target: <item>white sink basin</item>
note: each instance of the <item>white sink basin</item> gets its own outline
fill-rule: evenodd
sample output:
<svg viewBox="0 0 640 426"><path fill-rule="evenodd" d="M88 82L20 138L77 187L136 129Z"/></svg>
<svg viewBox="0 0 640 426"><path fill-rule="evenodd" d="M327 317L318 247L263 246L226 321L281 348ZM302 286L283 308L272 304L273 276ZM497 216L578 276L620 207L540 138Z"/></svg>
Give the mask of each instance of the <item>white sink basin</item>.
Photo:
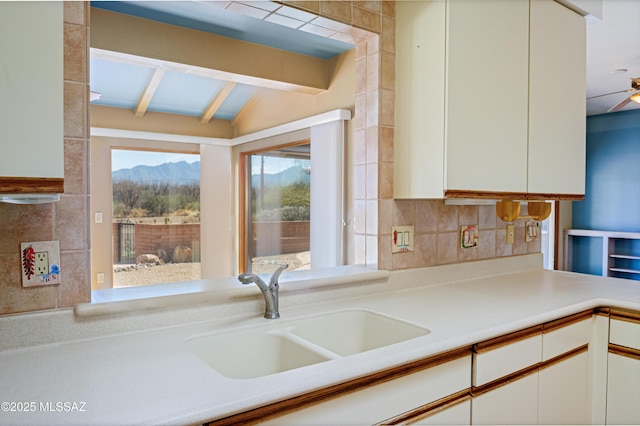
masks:
<svg viewBox="0 0 640 426"><path fill-rule="evenodd" d="M226 377L237 379L245 379L265 376L367 351L427 335L430 330L372 312L361 310L349 310L293 321L278 320L271 325L248 331L241 331L195 338L186 342L189 349L211 367Z"/></svg>
<svg viewBox="0 0 640 426"><path fill-rule="evenodd" d="M187 346L198 356L213 368L226 377L239 379L260 377L325 361L330 359L291 340L286 334L282 335L275 331L266 331L261 329L255 331L239 332L193 339L187 342Z"/></svg>
<svg viewBox="0 0 640 426"><path fill-rule="evenodd" d="M307 319L298 322L292 330L293 334L322 347L341 356L346 356L390 345L429 334L430 330L408 323L365 310L349 310Z"/></svg>

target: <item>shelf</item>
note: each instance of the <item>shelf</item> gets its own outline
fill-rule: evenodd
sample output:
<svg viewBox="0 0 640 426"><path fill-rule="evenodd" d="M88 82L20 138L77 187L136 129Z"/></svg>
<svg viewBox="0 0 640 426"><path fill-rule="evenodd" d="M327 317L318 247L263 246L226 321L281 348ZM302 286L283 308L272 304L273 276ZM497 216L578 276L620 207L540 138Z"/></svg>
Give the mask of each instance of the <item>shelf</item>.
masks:
<svg viewBox="0 0 640 426"><path fill-rule="evenodd" d="M570 229L565 231L564 260L564 268L569 271L573 270L573 246L575 237L582 238L591 238L601 242L601 254L600 267L601 275L622 278L619 273L631 274L635 276L640 275L640 271L633 262L640 261L640 232L628 232L608 231L590 230ZM587 246L591 253L596 249L591 243ZM590 264L588 270L593 270L596 265ZM631 279L638 279L636 278L625 277Z"/></svg>
<svg viewBox="0 0 640 426"><path fill-rule="evenodd" d="M640 256L625 255L619 254L610 254L609 256L612 258L616 258L632 260L640 260Z"/></svg>
<svg viewBox="0 0 640 426"><path fill-rule="evenodd" d="M640 274L640 270L629 269L619 268L609 268L610 271L615 272L620 272L634 274Z"/></svg>

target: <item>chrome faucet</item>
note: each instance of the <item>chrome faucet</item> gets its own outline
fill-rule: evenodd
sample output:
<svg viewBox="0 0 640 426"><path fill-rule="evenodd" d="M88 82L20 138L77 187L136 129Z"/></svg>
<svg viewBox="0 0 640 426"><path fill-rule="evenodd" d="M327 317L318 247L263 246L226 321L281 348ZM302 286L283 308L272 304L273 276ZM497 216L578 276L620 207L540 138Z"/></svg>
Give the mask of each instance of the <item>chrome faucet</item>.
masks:
<svg viewBox="0 0 640 426"><path fill-rule="evenodd" d="M255 283L261 290L264 296L266 304L264 317L268 319L276 319L280 317L278 303L278 290L279 288L278 279L280 275L288 266L288 264L284 264L277 269L272 275L268 285L256 274L241 274L236 278L243 284Z"/></svg>

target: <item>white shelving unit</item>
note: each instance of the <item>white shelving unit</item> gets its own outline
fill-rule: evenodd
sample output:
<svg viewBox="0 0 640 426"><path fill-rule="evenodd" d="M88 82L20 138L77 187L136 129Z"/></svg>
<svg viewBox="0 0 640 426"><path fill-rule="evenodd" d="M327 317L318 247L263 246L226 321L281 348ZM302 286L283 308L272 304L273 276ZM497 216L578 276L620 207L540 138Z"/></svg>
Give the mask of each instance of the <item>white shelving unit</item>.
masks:
<svg viewBox="0 0 640 426"><path fill-rule="evenodd" d="M623 232L591 230L570 229L565 231L564 251L564 260L565 270L571 271L573 264L573 237L585 237L600 238L602 241L602 265L601 276L607 276L622 277L617 273L631 274L640 276L640 255L635 255L619 247L618 242L640 240L640 232ZM627 267L621 267L621 263L635 266L631 268Z"/></svg>

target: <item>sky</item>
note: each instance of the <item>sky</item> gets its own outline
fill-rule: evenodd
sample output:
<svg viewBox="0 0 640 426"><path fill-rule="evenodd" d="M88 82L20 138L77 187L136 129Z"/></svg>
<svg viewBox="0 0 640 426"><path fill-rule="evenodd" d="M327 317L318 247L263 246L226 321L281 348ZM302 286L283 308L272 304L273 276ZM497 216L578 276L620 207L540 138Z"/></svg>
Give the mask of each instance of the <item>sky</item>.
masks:
<svg viewBox="0 0 640 426"><path fill-rule="evenodd" d="M139 165L155 166L166 163L184 161L191 163L201 160L199 154L190 154L167 152L158 152L112 149L112 171L124 169L129 169ZM265 157L264 170L266 174L272 174L277 173L295 165L301 164L304 165L305 161L278 157ZM253 161L252 174L259 174L261 165L259 160Z"/></svg>
<svg viewBox="0 0 640 426"><path fill-rule="evenodd" d="M112 171L124 169L129 169L139 165L156 166L164 163L185 161L191 163L201 160L199 154L190 154L167 152L133 151L135 150L120 150L112 149Z"/></svg>

